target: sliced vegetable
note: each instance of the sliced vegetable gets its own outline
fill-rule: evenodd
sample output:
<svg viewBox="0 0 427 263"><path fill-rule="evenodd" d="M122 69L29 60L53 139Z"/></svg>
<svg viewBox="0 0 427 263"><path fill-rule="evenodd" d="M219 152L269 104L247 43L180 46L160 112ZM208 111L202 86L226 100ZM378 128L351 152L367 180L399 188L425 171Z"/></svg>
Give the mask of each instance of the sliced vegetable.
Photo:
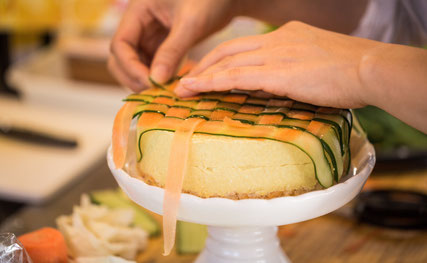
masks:
<svg viewBox="0 0 427 263"><path fill-rule="evenodd" d="M177 128L174 135L168 167L168 171L165 186L165 192L163 204L163 218L164 240L164 255L169 255L174 245L176 230L176 219L178 211L184 176L186 171L190 148L191 138L197 126L204 122L205 120L198 118L191 118L182 121L181 125Z"/></svg>
<svg viewBox="0 0 427 263"><path fill-rule="evenodd" d="M128 208L134 210L134 225L139 227L143 229L148 232L151 237L156 236L160 234L160 226L158 222L148 213L144 209L133 202L129 199L119 190L103 190L99 191L91 192L90 197L91 201L97 204L101 204L113 209L122 208Z"/></svg>
<svg viewBox="0 0 427 263"><path fill-rule="evenodd" d="M40 229L23 235L18 238L26 250L28 254L34 263L68 263L67 251L67 247L63 236L60 231L52 228L42 228Z"/></svg>
<svg viewBox="0 0 427 263"><path fill-rule="evenodd" d="M139 103L134 101L130 101L125 103L119 111L115 118L113 126L112 144L113 154L113 158L116 168L119 169L123 168L125 162L128 144L129 131L133 115L136 107Z"/></svg>
<svg viewBox="0 0 427 263"><path fill-rule="evenodd" d="M198 224L181 221L178 221L177 226L177 252L180 254L195 254L200 252L204 249L206 239L208 234L206 226Z"/></svg>

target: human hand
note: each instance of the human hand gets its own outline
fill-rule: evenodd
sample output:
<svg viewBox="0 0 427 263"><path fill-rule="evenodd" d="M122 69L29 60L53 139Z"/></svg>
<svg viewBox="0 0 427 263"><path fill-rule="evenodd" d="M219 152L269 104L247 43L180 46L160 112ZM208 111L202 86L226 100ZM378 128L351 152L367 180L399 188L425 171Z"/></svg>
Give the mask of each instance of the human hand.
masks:
<svg viewBox="0 0 427 263"><path fill-rule="evenodd" d="M202 1L194 0L134 0L130 2L111 44L111 54L108 61L108 67L119 82L135 91L139 91L150 86L149 79L150 74L156 82L163 83L169 80L174 74L182 58L191 46L210 34L220 29L228 23L233 16L234 0L206 0Z"/></svg>
<svg viewBox="0 0 427 263"><path fill-rule="evenodd" d="M234 89L245 90L259 90L281 96L285 96L300 101L317 105L344 108L356 108L366 105L368 93L360 76L359 67L364 54L381 43L336 33L324 30L299 22L291 22L268 34L246 37L226 42L220 45L203 58L201 62L191 71L189 75L182 79L175 91L179 96L191 96L199 92L222 91Z"/></svg>

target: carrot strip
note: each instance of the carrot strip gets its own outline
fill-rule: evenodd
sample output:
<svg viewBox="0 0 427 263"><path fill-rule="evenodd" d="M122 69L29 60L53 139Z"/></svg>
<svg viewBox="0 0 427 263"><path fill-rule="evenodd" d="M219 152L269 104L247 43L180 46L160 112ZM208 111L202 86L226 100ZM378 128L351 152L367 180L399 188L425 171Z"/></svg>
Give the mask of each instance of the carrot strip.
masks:
<svg viewBox="0 0 427 263"><path fill-rule="evenodd" d="M171 117L185 118L189 115L191 110L187 108L172 107L167 111L166 116Z"/></svg>
<svg viewBox="0 0 427 263"><path fill-rule="evenodd" d="M58 230L51 228L43 228L38 230L22 235L18 238L28 253L33 263L67 263L68 261L66 244L63 235Z"/></svg>
<svg viewBox="0 0 427 263"><path fill-rule="evenodd" d="M309 120L313 119L314 115L315 114L311 112L301 111L290 111L286 114L291 118L305 120Z"/></svg>
<svg viewBox="0 0 427 263"><path fill-rule="evenodd" d="M246 100L248 97L248 95L246 94L238 94L232 93L223 97L222 101L226 102L230 102L234 103L243 104Z"/></svg>
<svg viewBox="0 0 427 263"><path fill-rule="evenodd" d="M230 111L224 110L217 110L213 111L210 117L211 120L221 120L221 121L226 117L231 118L234 114L235 113Z"/></svg>
<svg viewBox="0 0 427 263"><path fill-rule="evenodd" d="M317 136L320 136L321 139L323 133L321 131L328 126L324 123L316 121L311 121L309 125L307 126L306 130L311 133Z"/></svg>
<svg viewBox="0 0 427 263"><path fill-rule="evenodd" d="M282 141L289 142L296 140L303 132L303 131L295 129L287 128L278 128L276 134L275 133L273 137L274 138Z"/></svg>
<svg viewBox="0 0 427 263"><path fill-rule="evenodd" d="M156 126L164 117L161 113L151 112L144 112L140 117L137 124L137 127L143 130L145 130L156 127Z"/></svg>
<svg viewBox="0 0 427 263"><path fill-rule="evenodd" d="M254 114L258 114L262 112L264 108L264 107L259 106L255 106L246 105L242 106L239 110L239 113L245 113Z"/></svg>
<svg viewBox="0 0 427 263"><path fill-rule="evenodd" d="M164 242L164 251L163 255L169 255L173 247L175 242L176 226L177 216L182 188L184 178L187 168L187 166L190 149L191 138L198 125L206 121L199 118L191 118L185 120L177 129L174 135L171 149L165 186L165 192L163 204L163 220Z"/></svg>
<svg viewBox="0 0 427 263"><path fill-rule="evenodd" d="M136 108L139 102L134 102L130 101L125 103L116 115L113 126L112 141L113 158L116 168L119 169L123 168L125 161L127 151L129 131L133 115Z"/></svg>
<svg viewBox="0 0 427 263"><path fill-rule="evenodd" d="M201 110L210 110L215 108L218 102L219 101L201 101L197 104L196 109Z"/></svg>
<svg viewBox="0 0 427 263"><path fill-rule="evenodd" d="M174 100L173 98L163 97L156 97L152 102L161 104L165 104L170 106L174 104Z"/></svg>
<svg viewBox="0 0 427 263"><path fill-rule="evenodd" d="M224 123L232 127L245 128L249 128L253 127L253 125L240 122L241 121L231 119L231 118L226 116L223 120Z"/></svg>
<svg viewBox="0 0 427 263"><path fill-rule="evenodd" d="M277 114L273 115L267 114L269 115L263 115L259 117L258 125L259 124L271 124L269 125L276 124L280 124L283 118L283 115Z"/></svg>

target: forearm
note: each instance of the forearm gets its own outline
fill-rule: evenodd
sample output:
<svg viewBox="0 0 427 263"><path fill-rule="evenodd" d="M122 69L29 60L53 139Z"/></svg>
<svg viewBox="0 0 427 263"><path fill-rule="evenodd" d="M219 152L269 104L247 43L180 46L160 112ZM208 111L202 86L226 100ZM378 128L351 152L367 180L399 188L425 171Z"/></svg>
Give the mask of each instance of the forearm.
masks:
<svg viewBox="0 0 427 263"><path fill-rule="evenodd" d="M387 44L379 44L380 45L367 54L363 57L360 66L360 75L362 82L366 88L365 100L367 104L373 105L379 107L412 126L427 134L427 51L420 48L416 48L399 45Z"/></svg>
<svg viewBox="0 0 427 263"><path fill-rule="evenodd" d="M347 0L349 1L333 0L314 1L310 0L268 0L264 1L254 0L236 0L236 11L238 15L248 16L256 18L278 26L292 20L298 20L314 26L333 31L348 34L352 32L357 26L361 17L365 10L368 0Z"/></svg>

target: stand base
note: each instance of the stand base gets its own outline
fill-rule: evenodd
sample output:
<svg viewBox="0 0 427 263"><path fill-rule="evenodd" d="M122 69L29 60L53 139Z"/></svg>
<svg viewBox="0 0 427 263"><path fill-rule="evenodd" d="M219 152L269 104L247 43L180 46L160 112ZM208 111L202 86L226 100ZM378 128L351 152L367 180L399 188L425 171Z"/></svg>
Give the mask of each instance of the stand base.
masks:
<svg viewBox="0 0 427 263"><path fill-rule="evenodd" d="M290 263L290 260L286 256L280 246L280 242L277 236L277 227L218 227L208 226L208 232L209 234L206 243L205 248L196 260L195 263Z"/></svg>

